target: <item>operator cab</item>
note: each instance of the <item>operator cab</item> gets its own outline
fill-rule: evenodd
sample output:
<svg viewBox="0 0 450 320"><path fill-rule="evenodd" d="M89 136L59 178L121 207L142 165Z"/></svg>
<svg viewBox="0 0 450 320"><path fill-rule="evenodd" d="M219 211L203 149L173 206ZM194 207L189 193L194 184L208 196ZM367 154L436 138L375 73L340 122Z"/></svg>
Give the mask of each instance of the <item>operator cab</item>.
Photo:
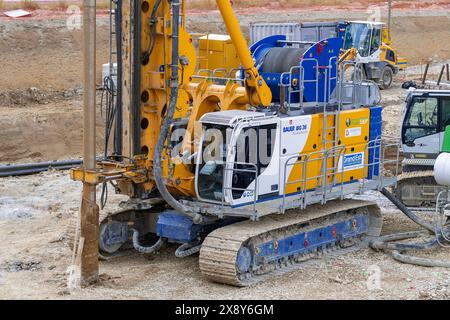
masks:
<svg viewBox="0 0 450 320"><path fill-rule="evenodd" d="M363 21L365 22L355 21L353 22L349 22L346 28L344 39L344 50L348 50L352 48L356 48L360 57L368 57L372 55L377 52L380 48L382 41L382 32L383 24L381 23Z"/></svg>
<svg viewBox="0 0 450 320"><path fill-rule="evenodd" d="M402 130L402 147L405 159L403 165L426 166L433 166L436 158L441 150L445 128L450 124L450 90L411 90L407 97L403 113Z"/></svg>
<svg viewBox="0 0 450 320"><path fill-rule="evenodd" d="M279 118L262 112L254 112L233 110L205 114L201 120L203 128L201 142L197 155L196 170L196 190L198 198L204 201L214 203L222 203L234 206L251 203L265 197L278 194L279 189L278 176L278 161L274 161L274 149L279 148L278 129Z"/></svg>

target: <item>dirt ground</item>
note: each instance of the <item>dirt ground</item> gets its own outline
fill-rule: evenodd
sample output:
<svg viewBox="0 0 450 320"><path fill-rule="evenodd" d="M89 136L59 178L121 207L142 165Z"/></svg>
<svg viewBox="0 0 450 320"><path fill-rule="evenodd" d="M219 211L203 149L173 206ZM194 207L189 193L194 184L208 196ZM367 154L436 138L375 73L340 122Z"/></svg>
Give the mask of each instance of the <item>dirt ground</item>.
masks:
<svg viewBox="0 0 450 320"><path fill-rule="evenodd" d="M321 258L301 269L252 287L239 289L206 281L201 275L198 266L198 257L179 259L174 256L175 247L169 247L156 255L147 258L136 254L101 263L102 281L94 287L70 292L66 288L66 271L71 259L65 232L68 219L78 212L81 188L80 184L70 181L67 172L49 172L33 176L14 178L0 178L0 299L12 298L51 299L124 299L227 298L242 299L450 299L450 271L409 266L394 261L390 256L367 249L334 258ZM65 14L37 11L31 19L11 20L0 16L0 163L11 163L75 158L79 157L82 145L81 30L67 30ZM414 66L399 76L391 89L383 92L384 134L398 135L398 122L405 93L400 87L403 80L418 77L424 68L419 65L431 58L439 63L450 56L450 31L450 4L441 3L420 9L409 7L395 10L393 29L394 41L401 54L408 58ZM284 9L273 6L264 8L237 10L243 28L247 33L249 22L336 20L365 20L370 13L363 6L350 12L348 7ZM418 229L379 195L373 194L368 198L380 203L384 216L384 233ZM217 11L209 12L197 10L191 12L187 21L189 29L194 32L223 32L223 27ZM98 85L101 79L101 64L107 61L107 16L103 13L98 16ZM373 268L381 271L381 290L368 290L366 283ZM450 253L444 249L421 254L450 260ZM122 197L111 194L106 210L113 211ZM102 133L102 118L98 116L98 146L101 150Z"/></svg>
<svg viewBox="0 0 450 320"><path fill-rule="evenodd" d="M175 247L171 246L156 255L146 257L136 254L100 263L101 280L96 286L70 292L66 288L67 278L66 271L71 259L71 253L68 246L65 231L68 219L78 210L81 187L79 183L70 181L66 172L50 172L32 176L0 180L0 299L109 299L320 299L450 299L450 270L437 268L433 269L404 265L394 261L389 255L366 249L331 258L316 259L299 270L274 278L269 281L247 288L236 288L207 281L200 273L197 256L180 259L174 256ZM367 198L380 204L384 217L384 234L402 231L416 230L417 227L396 210L379 195L373 194ZM368 290L367 283L372 270L379 270L381 278L380 289ZM440 249L419 255L450 260L450 252ZM111 196L106 211L114 210L122 196Z"/></svg>

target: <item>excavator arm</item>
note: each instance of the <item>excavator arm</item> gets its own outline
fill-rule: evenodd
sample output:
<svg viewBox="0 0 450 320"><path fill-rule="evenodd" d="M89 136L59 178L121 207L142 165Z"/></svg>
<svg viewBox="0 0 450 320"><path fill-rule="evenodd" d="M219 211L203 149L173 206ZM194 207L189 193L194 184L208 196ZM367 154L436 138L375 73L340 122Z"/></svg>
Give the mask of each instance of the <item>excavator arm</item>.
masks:
<svg viewBox="0 0 450 320"><path fill-rule="evenodd" d="M245 86L250 104L267 106L271 103L272 97L270 89L267 85L264 80L259 74L258 70L255 68L253 59L249 48L240 28L239 22L233 10L229 0L216 0L216 2L226 26L228 32L234 45L244 70L245 82Z"/></svg>

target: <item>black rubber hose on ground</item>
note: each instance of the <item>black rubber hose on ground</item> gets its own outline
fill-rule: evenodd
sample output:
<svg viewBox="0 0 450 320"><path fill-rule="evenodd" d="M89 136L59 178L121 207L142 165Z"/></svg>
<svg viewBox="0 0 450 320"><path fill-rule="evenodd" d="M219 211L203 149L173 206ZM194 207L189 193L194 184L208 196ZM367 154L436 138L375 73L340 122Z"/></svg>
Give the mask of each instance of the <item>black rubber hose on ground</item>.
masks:
<svg viewBox="0 0 450 320"><path fill-rule="evenodd" d="M401 253L410 250L426 250L437 246L438 242L436 237L422 243L386 243L392 241L404 240L407 239L414 238L423 233L419 232L410 232L408 233L403 233L388 235L372 241L369 244L372 249L377 250L392 250L392 257L396 260L403 263L427 267L439 267L450 268L450 262L440 260L436 260L406 255Z"/></svg>
<svg viewBox="0 0 450 320"><path fill-rule="evenodd" d="M430 259L411 256L403 254L396 250L395 249L392 253L392 257L396 260L403 263L409 264L426 267L435 267L450 268L450 262L446 261L438 260L434 260Z"/></svg>
<svg viewBox="0 0 450 320"><path fill-rule="evenodd" d="M435 236L431 239L422 243L387 243L390 242L415 238L423 234L421 231L392 234L384 236L370 242L369 245L373 250L392 250L392 257L396 260L403 263L427 267L439 267L450 268L450 262L417 257L403 254L403 252L410 250L424 250L431 249L439 244L438 237L440 236L436 234L435 229L432 225L424 221L411 211L398 199L387 190L384 187L380 192L386 197L409 218L416 223L426 229Z"/></svg>
<svg viewBox="0 0 450 320"><path fill-rule="evenodd" d="M396 250L400 251L411 250L422 250L429 249L435 247L438 243L435 237L430 240L422 243L390 243L388 242L416 238L424 233L420 231L415 232L410 232L394 234L383 236L370 242L370 247L375 250Z"/></svg>
<svg viewBox="0 0 450 320"><path fill-rule="evenodd" d="M194 254L199 252L201 248L201 244L197 245L193 245L188 243L184 243L176 249L175 254L175 256L179 258L183 258Z"/></svg>
<svg viewBox="0 0 450 320"><path fill-rule="evenodd" d="M170 123L172 123L178 98L178 64L179 56L178 52L179 48L179 31L180 5L178 0L172 2L173 11L172 32L172 58L170 86L170 94L169 105L167 109L165 118L162 125L155 150L153 162L154 164L153 172L156 186L163 199L175 210L192 218L195 223L199 223L203 220L201 215L190 212L187 208L173 197L168 190L163 180L162 167L162 156L165 142L168 135Z"/></svg>
<svg viewBox="0 0 450 320"><path fill-rule="evenodd" d="M381 193L393 203L397 208L403 212L406 216L417 224L431 232L429 233L435 234L435 230L434 226L423 220L406 207L405 205L390 192L385 188L381 189Z"/></svg>
<svg viewBox="0 0 450 320"><path fill-rule="evenodd" d="M132 236L133 245L134 249L140 253L145 254L150 254L155 252L161 249L165 243L167 241L161 237L158 240L154 245L150 246L142 246L139 242L139 232L135 229L133 229L133 238Z"/></svg>

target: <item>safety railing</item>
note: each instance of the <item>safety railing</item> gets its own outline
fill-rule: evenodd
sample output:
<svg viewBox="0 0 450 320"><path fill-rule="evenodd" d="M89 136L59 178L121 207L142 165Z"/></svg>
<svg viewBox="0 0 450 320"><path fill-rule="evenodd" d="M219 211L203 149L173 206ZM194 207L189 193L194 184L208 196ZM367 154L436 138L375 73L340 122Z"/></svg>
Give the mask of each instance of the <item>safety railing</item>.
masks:
<svg viewBox="0 0 450 320"><path fill-rule="evenodd" d="M292 102L292 96L298 92L299 98L299 103L303 102L304 84L304 68L300 65L298 66L291 67L289 72L285 72L281 74L280 79L279 85L280 89L280 97L285 95L286 90L287 92L287 101L283 101L287 103L287 109L289 112ZM293 77L293 76L297 70L298 78ZM284 80L286 77L288 81L286 84ZM298 86L297 91L295 88Z"/></svg>
<svg viewBox="0 0 450 320"><path fill-rule="evenodd" d="M356 104L356 96L358 89L363 85L363 81L364 77L363 75L362 64L354 61L344 61L339 64L339 80L337 83L337 88L336 92L338 97L337 96L337 101L341 110L345 104L351 106ZM350 101L346 100L344 96L344 92L347 88L350 89L352 95ZM346 73L350 68L352 71L351 76L351 80L345 80Z"/></svg>
<svg viewBox="0 0 450 320"><path fill-rule="evenodd" d="M306 154L295 155L287 159L286 163L284 165L284 179L283 198L281 208L281 212L284 213L286 208L287 187L290 185L301 185L296 190L300 189L298 202L301 209L305 209L307 205L306 201L306 194L308 191L308 183L311 181L316 181L314 189L322 196L322 204L327 201L326 193L330 191L328 188L333 188L339 185L335 183L339 173L339 160L345 153L346 148L342 146L338 147L334 147L327 150L318 151ZM292 169L288 175L288 168L297 166L301 168L301 178L299 179L289 181L289 177L293 174ZM307 176L308 171L311 172L308 168L312 167L317 162L320 169L317 175ZM344 170L340 170L341 180L340 186L343 187L344 179ZM333 165L329 168L328 163L332 160ZM328 183L329 176L332 176L332 182Z"/></svg>
<svg viewBox="0 0 450 320"><path fill-rule="evenodd" d="M347 149L343 146L335 146L326 151L325 154L324 161L322 161L322 170L323 174L321 188L322 186L322 204L325 204L327 201L327 193L337 184L336 181L338 175L342 176L341 177L341 182L339 186L342 190L344 183L344 161L342 161L342 166L343 167L339 168L339 163L341 158L343 159ZM332 166L328 168L328 163L331 158L332 162ZM328 183L328 178L332 178L330 183ZM327 189L330 188L330 190Z"/></svg>
<svg viewBox="0 0 450 320"><path fill-rule="evenodd" d="M312 103L317 104L319 100L319 82L320 68L318 60L314 58L301 59L300 65L291 67L289 72L285 72L281 74L280 79L279 86L281 90L287 91L287 106L289 111L295 97L298 96L298 103L301 108L304 106L304 97L305 85L309 83L314 83L315 87L315 97L314 101L308 101ZM315 69L315 75L314 79L305 80L305 69L304 64L308 62L313 62L313 69Z"/></svg>
<svg viewBox="0 0 450 320"><path fill-rule="evenodd" d="M331 96L332 94L331 89L333 86L332 84L334 80L335 82L335 86L333 87L337 88L338 86L339 74L338 69L339 71L339 64L338 57L332 57L329 59L329 63L328 67L330 71L329 70L329 75L327 78L328 82L327 89L328 87L327 96L329 100L331 100Z"/></svg>
<svg viewBox="0 0 450 320"><path fill-rule="evenodd" d="M360 184L358 186L360 194L368 189L380 190L385 185L383 180L387 175L385 167L389 165L394 165L393 176L397 176L398 172L400 144L398 140L390 137L380 137L367 142L365 148L360 151L364 154L362 164L356 168L346 169L345 164L345 157L347 153L348 146L336 146L331 148L306 154L306 153L291 156L284 164L283 187L283 196L279 212L285 213L287 205L287 197L297 195L291 202L291 207L298 207L304 210L307 206L307 196L310 192L320 198L321 203L324 204L331 199L344 198L346 194L344 188L346 183L345 178L345 173L352 170L362 170L363 177L358 180ZM389 149L392 149L396 156L393 158L387 158L386 154ZM288 193L289 186L297 185L297 191ZM317 166L319 169L316 174L311 174ZM298 179L289 180L290 177L298 177ZM372 181L371 185L367 187L368 181ZM316 181L312 185L310 181Z"/></svg>

